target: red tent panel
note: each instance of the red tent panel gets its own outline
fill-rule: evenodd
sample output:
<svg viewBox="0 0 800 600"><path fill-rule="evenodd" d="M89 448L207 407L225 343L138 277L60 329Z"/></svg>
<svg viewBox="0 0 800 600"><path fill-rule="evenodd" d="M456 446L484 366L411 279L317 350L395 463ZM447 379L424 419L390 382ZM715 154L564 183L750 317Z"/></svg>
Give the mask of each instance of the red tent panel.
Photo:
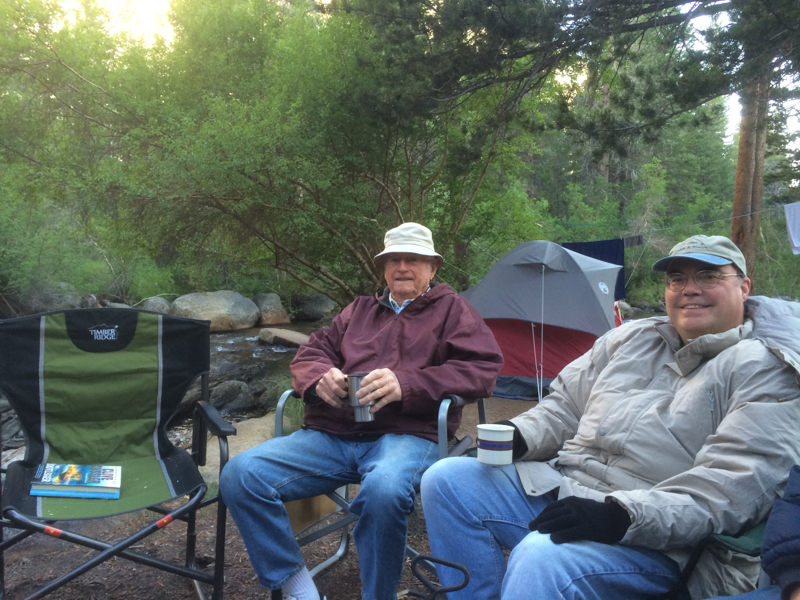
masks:
<svg viewBox="0 0 800 600"><path fill-rule="evenodd" d="M504 363L500 376L519 376L535 378L537 361L543 363L543 378L554 379L565 366L589 350L597 339L596 335L566 328L549 325L544 326L544 353L541 348L541 324L509 319L485 319L487 324L493 333L503 353ZM535 334L535 352L534 349L534 330Z"/></svg>

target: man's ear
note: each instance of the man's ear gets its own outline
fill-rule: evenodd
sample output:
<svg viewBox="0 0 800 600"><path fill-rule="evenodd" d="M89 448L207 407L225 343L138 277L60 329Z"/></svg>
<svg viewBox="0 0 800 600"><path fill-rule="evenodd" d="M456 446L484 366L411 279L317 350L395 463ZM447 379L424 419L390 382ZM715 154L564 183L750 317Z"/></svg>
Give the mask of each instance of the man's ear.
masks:
<svg viewBox="0 0 800 600"><path fill-rule="evenodd" d="M432 273L429 281L433 281L438 270L439 267L440 269L441 264L438 260L434 259L433 259L431 263Z"/></svg>
<svg viewBox="0 0 800 600"><path fill-rule="evenodd" d="M750 279L745 276L741 284L742 298L744 302L747 299L749 295L752 283Z"/></svg>

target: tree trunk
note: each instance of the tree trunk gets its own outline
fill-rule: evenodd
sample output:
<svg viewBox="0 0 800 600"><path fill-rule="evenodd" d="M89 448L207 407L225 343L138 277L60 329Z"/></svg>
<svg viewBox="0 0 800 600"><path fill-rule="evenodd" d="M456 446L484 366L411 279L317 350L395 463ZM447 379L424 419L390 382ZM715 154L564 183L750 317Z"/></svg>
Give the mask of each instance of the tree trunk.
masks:
<svg viewBox="0 0 800 600"><path fill-rule="evenodd" d="M758 239L760 232L760 217L762 202L765 150L766 152L767 115L770 79L767 71L749 83L741 94L742 114L733 206L733 216L731 228L731 240L740 248L745 258L749 277L753 280Z"/></svg>
<svg viewBox="0 0 800 600"><path fill-rule="evenodd" d="M605 149L598 166L599 175L609 182L610 172L610 150ZM608 83L602 86L602 108L605 109L609 106L609 96L610 92Z"/></svg>
<svg viewBox="0 0 800 600"><path fill-rule="evenodd" d="M454 263L458 270L456 278L456 283L457 291L463 291L470 287L469 263L468 242L460 240L453 244L454 256Z"/></svg>

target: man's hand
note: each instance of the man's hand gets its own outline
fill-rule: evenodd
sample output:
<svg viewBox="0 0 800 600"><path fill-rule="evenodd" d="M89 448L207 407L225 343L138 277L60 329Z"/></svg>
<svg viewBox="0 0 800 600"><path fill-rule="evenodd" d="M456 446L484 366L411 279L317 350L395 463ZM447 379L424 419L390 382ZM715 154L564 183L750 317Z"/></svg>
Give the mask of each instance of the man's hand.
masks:
<svg viewBox="0 0 800 600"><path fill-rule="evenodd" d="M551 534L551 540L556 544L585 540L609 544L615 544L623 538L631 524L630 517L626 509L616 502L599 502L594 500L570 496L554 502L545 507L542 511L529 525L529 529L545 534Z"/></svg>
<svg viewBox="0 0 800 600"><path fill-rule="evenodd" d="M374 402L370 412L375 413L388 403L401 400L402 398L402 393L399 382L393 371L383 368L374 370L362 379L361 387L357 394L362 405Z"/></svg>
<svg viewBox="0 0 800 600"><path fill-rule="evenodd" d="M332 406L338 408L348 408L350 403L344 400L348 395L346 376L338 369L333 367L318 381L316 388L316 393L323 401Z"/></svg>

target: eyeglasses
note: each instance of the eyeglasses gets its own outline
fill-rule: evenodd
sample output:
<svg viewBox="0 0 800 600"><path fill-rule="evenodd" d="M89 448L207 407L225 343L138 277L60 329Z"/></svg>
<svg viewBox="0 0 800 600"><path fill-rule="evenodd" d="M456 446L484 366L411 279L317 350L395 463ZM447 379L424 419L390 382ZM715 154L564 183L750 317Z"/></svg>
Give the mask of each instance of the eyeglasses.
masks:
<svg viewBox="0 0 800 600"><path fill-rule="evenodd" d="M717 286L720 281L725 277L739 277L738 273L723 273L713 270L703 270L695 273L692 277L697 285L703 289L711 289ZM665 284L668 289L674 292L678 292L684 290L688 282L689 278L686 274L678 272L674 272L665 274Z"/></svg>

